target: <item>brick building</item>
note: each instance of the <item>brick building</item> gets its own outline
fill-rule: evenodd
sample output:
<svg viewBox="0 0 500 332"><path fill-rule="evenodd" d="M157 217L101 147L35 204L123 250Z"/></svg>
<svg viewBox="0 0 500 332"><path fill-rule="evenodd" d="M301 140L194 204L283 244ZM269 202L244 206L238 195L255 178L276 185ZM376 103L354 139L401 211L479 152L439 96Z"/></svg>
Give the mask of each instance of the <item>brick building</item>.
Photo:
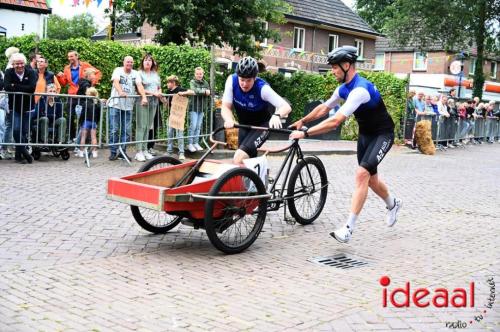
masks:
<svg viewBox="0 0 500 332"><path fill-rule="evenodd" d="M453 74L450 65L455 61L460 60L459 53L464 53L466 57L462 60L463 66L463 78L460 80L462 84L461 93L461 98L470 98L472 95L472 89L475 67L477 59L476 52L474 48L469 49L462 52L448 52L439 44L432 45L423 51L416 47L410 46L404 47L391 44L390 40L382 37L378 37L375 46L375 61L373 70L390 72L399 75L410 75L410 87L426 91L439 91L448 90L454 87L458 89L459 77ZM486 81L485 80L483 98L487 100L493 100L500 101L500 69L498 65L500 58L490 55L486 55L483 65L483 71Z"/></svg>

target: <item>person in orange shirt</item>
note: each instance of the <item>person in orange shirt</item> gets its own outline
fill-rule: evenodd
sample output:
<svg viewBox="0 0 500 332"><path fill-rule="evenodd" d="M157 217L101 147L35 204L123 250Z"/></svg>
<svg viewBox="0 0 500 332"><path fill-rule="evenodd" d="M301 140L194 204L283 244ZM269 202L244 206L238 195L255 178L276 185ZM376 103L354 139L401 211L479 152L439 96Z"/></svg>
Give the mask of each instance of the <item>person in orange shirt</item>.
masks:
<svg viewBox="0 0 500 332"><path fill-rule="evenodd" d="M48 60L41 55L37 61L37 68L38 74L38 78L35 93L45 93L48 85L53 84L55 87L55 93L59 94L61 89L60 83L58 81L55 77L54 73L48 70L47 71L48 64ZM41 97L40 95L35 95L35 105Z"/></svg>
<svg viewBox="0 0 500 332"><path fill-rule="evenodd" d="M68 52L68 57L69 65L65 65L64 71L57 74L57 78L62 87L69 86L68 90L68 94L76 96L79 88L80 79L84 78L85 71L90 68L95 70L95 75L91 85L94 86L98 84L102 76L101 71L86 62L79 60L78 51L72 50ZM70 123L70 139L76 139L76 143L79 143L80 139L79 130L76 132L78 125L78 121L79 115L75 110L78 103L78 98L74 98L73 100L69 100L71 112ZM78 148L76 148L74 153L79 153Z"/></svg>
<svg viewBox="0 0 500 332"><path fill-rule="evenodd" d="M92 67L95 71L95 79L92 83L93 87L100 82L102 75L101 71L94 67L90 64L86 62L79 60L79 54L73 50L68 52L68 57L69 65L65 65L64 71L57 74L57 78L62 87L69 85L68 94L76 95L77 94L79 82L80 78L83 78L85 70Z"/></svg>

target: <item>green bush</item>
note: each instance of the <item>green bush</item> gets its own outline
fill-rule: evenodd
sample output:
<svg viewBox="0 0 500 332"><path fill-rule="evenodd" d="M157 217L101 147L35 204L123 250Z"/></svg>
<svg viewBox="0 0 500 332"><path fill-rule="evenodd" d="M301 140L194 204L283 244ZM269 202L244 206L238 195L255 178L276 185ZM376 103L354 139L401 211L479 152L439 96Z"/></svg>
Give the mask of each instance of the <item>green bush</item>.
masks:
<svg viewBox="0 0 500 332"><path fill-rule="evenodd" d="M292 122L302 117L304 112L305 107L309 102L317 100L327 100L339 84L331 73L323 75L313 73L297 72L293 74L290 78L285 78L283 74L267 72L260 75L263 78L271 85L276 92L290 101L292 108ZM400 121L403 116L406 102L406 92L407 80L398 79L393 74L380 72L367 72L361 71L359 74L374 83L384 99L385 104L396 125L395 132L400 134ZM343 126L342 133L342 139L357 139L358 131L357 123L354 119L354 117L350 117Z"/></svg>
<svg viewBox="0 0 500 332"><path fill-rule="evenodd" d="M151 53L160 67L159 73L163 83L163 88L166 89L166 78L170 75L177 75L183 86L187 86L194 75L194 68L200 66L208 73L210 66L210 54L207 50L200 48L192 48L186 45L180 46L175 45L161 46L154 46L150 45L141 47L108 41L99 41L95 42L85 39L56 40L48 39L37 41L35 35L31 35L16 38L0 39L0 50L3 54L7 47L16 46L27 56L38 47L38 51L49 60L49 70L56 73L63 70L64 66L68 64L67 55L68 50L75 50L79 52L81 60L90 63L101 71L103 76L98 89L102 97L108 97L111 89L111 76L114 68L121 66L126 55L131 55L135 61L135 67L137 68L143 55L147 52ZM7 60L4 56L0 56L0 68L5 68Z"/></svg>

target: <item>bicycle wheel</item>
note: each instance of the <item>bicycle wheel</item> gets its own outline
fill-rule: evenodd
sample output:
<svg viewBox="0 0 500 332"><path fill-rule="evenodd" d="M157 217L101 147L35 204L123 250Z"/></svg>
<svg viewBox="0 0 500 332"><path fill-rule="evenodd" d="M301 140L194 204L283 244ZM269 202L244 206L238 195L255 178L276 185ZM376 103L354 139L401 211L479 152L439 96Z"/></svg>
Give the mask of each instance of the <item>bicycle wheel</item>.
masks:
<svg viewBox="0 0 500 332"><path fill-rule="evenodd" d="M130 207L133 216L137 223L145 230L155 234L162 234L166 233L178 225L182 218L182 217L170 215L163 211L158 211L131 205ZM181 164L180 160L167 156L161 156L150 160L143 165L137 172L143 172L175 165Z"/></svg>
<svg viewBox="0 0 500 332"><path fill-rule="evenodd" d="M234 168L223 174L214 184L208 194L210 196L236 196L242 198L216 200L218 199L207 200L205 207L205 227L207 235L212 244L219 250L227 254L233 254L242 252L250 246L258 237L265 221L267 210L267 198L258 198L252 199L253 196L266 194L266 190L264 185L256 173L249 169L243 168Z"/></svg>
<svg viewBox="0 0 500 332"><path fill-rule="evenodd" d="M327 175L324 166L320 160L314 157L305 157L293 169L289 179L287 190L287 196L293 196L287 200L290 213L297 222L303 225L310 224L319 216L325 205L327 194Z"/></svg>

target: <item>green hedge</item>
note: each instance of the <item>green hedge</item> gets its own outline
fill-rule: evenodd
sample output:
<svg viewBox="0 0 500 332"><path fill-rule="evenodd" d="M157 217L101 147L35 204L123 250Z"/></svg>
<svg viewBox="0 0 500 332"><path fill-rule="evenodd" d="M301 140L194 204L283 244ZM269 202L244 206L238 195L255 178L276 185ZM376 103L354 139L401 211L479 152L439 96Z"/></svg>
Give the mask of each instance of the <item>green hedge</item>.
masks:
<svg viewBox="0 0 500 332"><path fill-rule="evenodd" d="M187 86L194 75L194 68L200 66L205 69L207 81L210 65L210 54L206 49L174 45L137 47L116 42L104 41L93 42L85 39L55 40L45 39L37 42L34 36L26 36L18 38L0 39L0 51L4 52L8 46L17 46L26 56L38 46L38 51L49 59L49 70L56 72L61 71L67 63L67 52L74 49L80 53L80 59L89 62L102 71L103 75L99 89L101 96L108 97L111 89L111 75L114 68L122 66L123 56L132 55L136 61L136 68L145 52L151 53L160 65L160 75L165 89L167 76L174 74L180 77L182 86ZM289 100L293 109L291 117L294 121L302 116L305 105L311 101L328 99L338 84L334 77L329 73L325 75L296 72L289 78L285 78L283 74L267 72L260 74L278 93ZM405 97L407 81L399 79L390 73L370 72L360 72L361 76L365 77L374 83L382 94L385 103L396 124L396 133L400 133L400 123L405 107ZM342 139L357 139L357 123L351 116L342 131ZM222 95L225 81L230 72L216 75L216 93ZM5 68L7 60L4 56L0 56L0 68Z"/></svg>
<svg viewBox="0 0 500 332"><path fill-rule="evenodd" d="M135 61L135 67L137 68L143 55L147 52L151 53L160 66L159 74L162 79L164 89L166 89L166 78L170 75L176 75L180 78L182 86L187 86L194 75L194 68L199 66L204 68L208 76L210 65L210 54L206 49L175 45L161 46L149 46L138 47L121 43L108 41L101 41L93 42L87 39L79 39L59 40L43 39L38 42L38 51L49 60L49 70L56 73L63 70L64 66L68 64L67 55L68 50L75 50L79 52L81 61L89 62L104 74L98 89L103 97L108 97L111 89L111 76L114 68L121 66L126 55L131 55ZM36 49L37 44L35 36L31 35L16 38L0 39L0 50L3 54L7 47L16 46L28 57L29 53ZM4 56L0 56L0 68L5 68L7 60Z"/></svg>
<svg viewBox="0 0 500 332"><path fill-rule="evenodd" d="M339 84L331 73L324 75L301 72L296 72L289 78L285 78L283 74L266 72L260 76L268 81L276 92L289 100L292 106L292 122L302 117L305 107L309 102L317 100L327 100ZM366 78L374 83L384 99L385 104L396 125L395 132L400 133L400 121L404 114L406 99L406 92L407 80L398 79L393 74L380 72L367 72L361 71L360 75ZM342 128L342 139L357 139L358 132L357 123L352 116Z"/></svg>

